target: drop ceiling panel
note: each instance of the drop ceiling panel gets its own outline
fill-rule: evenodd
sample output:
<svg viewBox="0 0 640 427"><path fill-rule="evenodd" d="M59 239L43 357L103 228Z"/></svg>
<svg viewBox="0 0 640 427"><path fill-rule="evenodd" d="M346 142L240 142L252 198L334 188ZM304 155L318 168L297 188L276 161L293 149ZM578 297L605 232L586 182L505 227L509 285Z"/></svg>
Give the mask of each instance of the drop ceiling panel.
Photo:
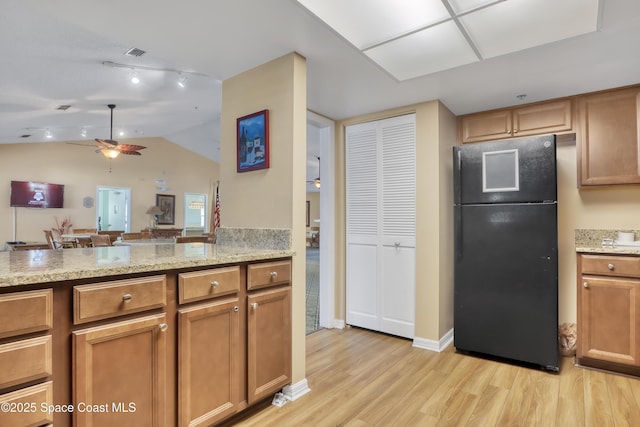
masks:
<svg viewBox="0 0 640 427"><path fill-rule="evenodd" d="M364 53L400 81L478 61L477 57L453 22L450 21L424 30L365 51Z"/></svg>
<svg viewBox="0 0 640 427"><path fill-rule="evenodd" d="M480 52L483 58L495 57L591 32L597 30L598 12L598 0L509 0L491 6L459 18L461 22Z"/></svg>
<svg viewBox="0 0 640 427"><path fill-rule="evenodd" d="M449 13L440 0L403 0L399 2L384 0L297 0L304 6L358 48L362 49L450 18Z"/></svg>

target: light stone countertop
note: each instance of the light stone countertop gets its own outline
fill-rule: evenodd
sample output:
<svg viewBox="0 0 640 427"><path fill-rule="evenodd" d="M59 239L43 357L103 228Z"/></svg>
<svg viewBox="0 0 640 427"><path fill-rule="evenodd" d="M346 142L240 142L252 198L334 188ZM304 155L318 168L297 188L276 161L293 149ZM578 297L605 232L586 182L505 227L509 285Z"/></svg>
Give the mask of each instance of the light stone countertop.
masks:
<svg viewBox="0 0 640 427"><path fill-rule="evenodd" d="M618 231L624 231L633 232L636 240L640 240L640 231L636 230L620 230L598 229L575 229L575 242L576 252L581 253L604 254L629 255L640 255L640 246L624 246L602 247L602 239L609 239L616 240Z"/></svg>
<svg viewBox="0 0 640 427"><path fill-rule="evenodd" d="M139 246L116 246L108 247L0 252L0 287L5 287L120 275L145 272L152 272L195 267L211 267L224 264L289 257L295 255L294 251L286 249L267 249L259 247L251 247L207 244L201 243L170 244Z"/></svg>

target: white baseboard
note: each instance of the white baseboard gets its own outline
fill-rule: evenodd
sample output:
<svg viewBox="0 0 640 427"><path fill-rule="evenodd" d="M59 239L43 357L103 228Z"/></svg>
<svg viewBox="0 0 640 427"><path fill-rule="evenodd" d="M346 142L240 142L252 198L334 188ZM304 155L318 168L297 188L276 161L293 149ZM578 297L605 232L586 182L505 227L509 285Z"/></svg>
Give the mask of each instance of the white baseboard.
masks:
<svg viewBox="0 0 640 427"><path fill-rule="evenodd" d="M285 386L282 391L286 399L290 401L294 401L311 391L311 390L308 386L307 380L304 379L294 384Z"/></svg>
<svg viewBox="0 0 640 427"><path fill-rule="evenodd" d="M334 319L333 323L333 327L339 329L344 329L345 327L345 321L340 319Z"/></svg>
<svg viewBox="0 0 640 427"><path fill-rule="evenodd" d="M453 329L450 329L446 334L437 341L423 338L415 337L413 341L413 346L419 348L437 352L441 352L449 346L453 341Z"/></svg>

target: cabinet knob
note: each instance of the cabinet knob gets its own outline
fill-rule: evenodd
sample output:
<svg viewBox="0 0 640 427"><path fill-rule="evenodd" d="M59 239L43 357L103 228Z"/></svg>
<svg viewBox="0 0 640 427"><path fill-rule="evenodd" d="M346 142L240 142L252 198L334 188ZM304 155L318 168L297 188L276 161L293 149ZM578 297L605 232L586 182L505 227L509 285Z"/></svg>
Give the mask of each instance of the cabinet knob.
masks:
<svg viewBox="0 0 640 427"><path fill-rule="evenodd" d="M270 272L270 276L272 279L276 279L278 275L279 274L275 271L271 271L273 272Z"/></svg>
<svg viewBox="0 0 640 427"><path fill-rule="evenodd" d="M611 264L607 264L609 265L607 266L609 270L613 271L615 267L614 266L614 265L610 263Z"/></svg>
<svg viewBox="0 0 640 427"><path fill-rule="evenodd" d="M130 294L124 294L122 298L123 302L126 303L130 302L132 300L133 296Z"/></svg>
<svg viewBox="0 0 640 427"><path fill-rule="evenodd" d="M234 312L238 312L239 311L239 307L238 306L234 306L233 310Z"/></svg>
<svg viewBox="0 0 640 427"><path fill-rule="evenodd" d="M258 308L258 304L259 303L255 302L251 304L252 309L255 310Z"/></svg>
<svg viewBox="0 0 640 427"><path fill-rule="evenodd" d="M161 332L165 332L168 328L168 325L166 323L162 323L158 325L159 329Z"/></svg>
<svg viewBox="0 0 640 427"><path fill-rule="evenodd" d="M585 281L584 283L583 281L583 286L584 288L588 288L589 286L589 285L587 281Z"/></svg>
<svg viewBox="0 0 640 427"><path fill-rule="evenodd" d="M212 287L216 287L219 286L219 282L217 281L212 281L211 284Z"/></svg>

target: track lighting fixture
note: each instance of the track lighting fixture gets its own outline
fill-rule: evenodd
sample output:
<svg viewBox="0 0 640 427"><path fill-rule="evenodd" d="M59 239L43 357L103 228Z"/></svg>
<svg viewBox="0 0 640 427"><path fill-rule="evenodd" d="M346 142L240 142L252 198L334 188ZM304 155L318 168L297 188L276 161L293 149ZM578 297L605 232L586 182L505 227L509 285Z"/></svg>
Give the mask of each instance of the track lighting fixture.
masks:
<svg viewBox="0 0 640 427"><path fill-rule="evenodd" d="M138 84L141 82L141 77L138 70L166 72L178 74L177 85L182 88L186 88L186 83L188 78L187 75L191 75L206 76L206 74L201 73L168 68L162 68L133 65L118 63L110 61L102 61L103 66L118 68L127 68L133 71L130 76L131 83Z"/></svg>

